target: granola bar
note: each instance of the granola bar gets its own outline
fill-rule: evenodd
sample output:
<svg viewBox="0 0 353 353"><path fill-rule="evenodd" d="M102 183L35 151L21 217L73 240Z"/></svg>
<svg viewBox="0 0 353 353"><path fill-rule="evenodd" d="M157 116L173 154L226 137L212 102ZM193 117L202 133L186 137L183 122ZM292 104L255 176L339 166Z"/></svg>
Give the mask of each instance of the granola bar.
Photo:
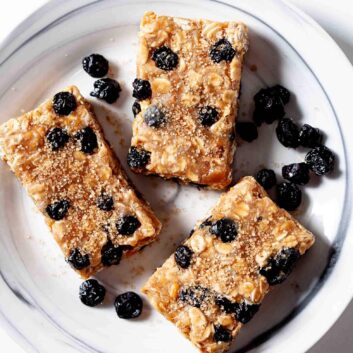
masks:
<svg viewBox="0 0 353 353"><path fill-rule="evenodd" d="M134 172L148 174L157 174L165 178L178 178L182 181L204 185L214 189L224 189L232 180L232 165L235 149L235 128L243 58L248 46L247 29L244 24L237 22L215 22L207 20L194 20L156 15L152 12L147 12L142 18L139 37L140 43L137 61L137 78L133 84L133 96L137 99L133 108L135 119L133 125L133 136L127 162Z"/></svg>
<svg viewBox="0 0 353 353"><path fill-rule="evenodd" d="M203 352L212 353L220 353L226 351L242 326L250 320L258 310L263 299L271 286L283 282L292 270L296 262L314 243L314 236L302 226L286 211L278 207L267 195L263 188L251 177L245 177L227 192L223 194L208 218L195 227L192 234L161 267L150 278L142 290L147 295L154 307L177 326L185 336Z"/></svg>
<svg viewBox="0 0 353 353"><path fill-rule="evenodd" d="M89 103L82 97L78 89L73 86L59 93L36 109L16 119L12 119L0 126L0 155L21 182L43 215L55 238L70 265L84 278L89 277L105 266L118 264L122 256L131 254L155 239L161 228L160 223L146 202L140 197L128 180L110 146L104 138L102 130Z"/></svg>

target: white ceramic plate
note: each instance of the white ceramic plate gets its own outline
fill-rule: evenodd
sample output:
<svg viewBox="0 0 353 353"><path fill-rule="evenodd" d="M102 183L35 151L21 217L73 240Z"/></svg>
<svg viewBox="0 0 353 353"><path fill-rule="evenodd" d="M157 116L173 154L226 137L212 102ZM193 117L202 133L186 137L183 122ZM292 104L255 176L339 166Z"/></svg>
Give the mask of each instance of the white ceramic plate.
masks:
<svg viewBox="0 0 353 353"><path fill-rule="evenodd" d="M222 20L242 20L249 25L251 46L244 72L240 120L249 120L252 112L252 97L257 90L267 84L281 83L293 92L291 102L287 107L288 114L301 123L305 122L321 128L326 134L325 143L336 152L338 162L335 173L328 177L314 178L304 190L304 201L296 216L317 235L317 243L311 252L302 259L287 283L274 289L265 301L259 313L242 331L233 352L304 352L321 337L336 320L352 297L353 242L351 236L352 187L351 86L353 79L352 68L335 44L312 20L288 5L277 0L259 1L224 0L124 1L57 0L49 3L32 15L9 36L0 49L0 123L31 109L47 97L69 84L76 84L87 98L94 82L81 68L81 57L94 52L103 53L112 63L112 76L120 81L124 90L117 103L111 106L93 100L94 106L108 138L124 165L131 134L131 83L134 78L138 23L144 11L151 9L161 14ZM174 327L152 309L146 301L142 317L134 321L125 321L117 318L112 305L115 295L126 290L138 290L154 269L163 262L194 225L218 199L220 193L182 186L152 178L129 174L164 222L164 229L159 240L141 254L99 274L98 279L104 283L109 293L102 308L83 307L78 298L78 287L81 281L66 263L31 201L5 165L0 165L0 320L29 352L69 353L74 352L109 352L190 353L196 350L180 335ZM281 165L302 160L306 151L285 149L275 138L274 125L261 127L258 140L250 144L243 143L237 150L235 177L253 173L261 166L274 168L280 176ZM256 64L256 73L248 69Z"/></svg>

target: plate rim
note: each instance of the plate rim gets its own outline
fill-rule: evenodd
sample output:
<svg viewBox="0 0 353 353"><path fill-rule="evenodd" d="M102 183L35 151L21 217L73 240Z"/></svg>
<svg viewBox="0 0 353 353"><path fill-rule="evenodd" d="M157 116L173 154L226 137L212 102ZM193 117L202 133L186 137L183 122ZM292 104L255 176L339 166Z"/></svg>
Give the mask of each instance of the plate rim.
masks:
<svg viewBox="0 0 353 353"><path fill-rule="evenodd" d="M289 9L314 30L315 35L333 48L340 61L339 71L348 73L353 79L353 68L349 60L342 50L330 35L311 17L288 0L270 0L273 5L277 7L284 6L284 8ZM32 36L17 44L17 39L22 31L31 27L30 25L36 23L38 18L43 18L42 16L63 4L60 0L47 0L47 1L19 23L10 33L6 35L0 43L0 53L4 51L6 47L14 46L16 48L10 54L10 56L20 48L24 44L31 40ZM306 339L306 349L308 350L326 334L339 318L353 298L353 286L351 291L340 298L339 308L335 307L335 318L326 321L326 323L321 323L320 328L317 327L314 336ZM345 139L345 135L343 132L342 123L347 123L338 118L342 114L338 114L337 121L342 139L347 165L346 176L347 174L346 191L348 191L348 203L351 207L352 199L352 188L349 182L353 169L350 156L347 152L352 149L347 147L352 147L353 143L349 139ZM28 339L17 330L12 323L7 320L7 318L0 313L0 321L7 332L24 349L36 352L37 350ZM80 8L82 4L89 5L100 2L102 0L82 0L79 5L76 0L68 0L65 5L72 5L73 10ZM235 7L231 0L210 0L216 3ZM347 236L352 227L352 218L347 219ZM4 63L10 58L6 57L0 64ZM343 257L340 253L337 262ZM353 242L349 242L350 246L353 248ZM15 338L20 338L20 343L17 339Z"/></svg>

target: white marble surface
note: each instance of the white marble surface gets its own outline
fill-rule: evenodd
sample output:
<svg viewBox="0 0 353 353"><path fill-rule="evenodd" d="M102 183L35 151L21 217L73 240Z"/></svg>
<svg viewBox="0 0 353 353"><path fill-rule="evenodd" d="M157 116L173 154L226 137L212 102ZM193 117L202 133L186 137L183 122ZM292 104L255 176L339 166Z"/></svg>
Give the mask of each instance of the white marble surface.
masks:
<svg viewBox="0 0 353 353"><path fill-rule="evenodd" d="M289 0L310 15L333 37L353 64L353 0ZM353 353L353 336L351 332L353 325L353 301L341 317L332 328L308 353ZM12 0L5 3L6 7L2 7L0 22L0 41L22 20L46 1L42 0ZM25 353L12 338L10 338L0 327L0 332L1 352L14 353Z"/></svg>

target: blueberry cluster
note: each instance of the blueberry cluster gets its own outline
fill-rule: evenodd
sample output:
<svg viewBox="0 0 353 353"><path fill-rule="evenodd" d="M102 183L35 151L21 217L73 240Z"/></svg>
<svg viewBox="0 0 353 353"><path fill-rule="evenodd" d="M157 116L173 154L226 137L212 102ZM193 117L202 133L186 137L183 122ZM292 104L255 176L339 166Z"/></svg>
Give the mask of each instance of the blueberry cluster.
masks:
<svg viewBox="0 0 353 353"><path fill-rule="evenodd" d="M121 88L118 82L110 78L102 78L107 75L109 70L109 63L107 59L103 56L99 54L92 54L82 59L82 64L84 71L88 73L91 77L100 78L94 82L94 90L90 94L90 95L106 102L110 104L114 103L120 96Z"/></svg>
<svg viewBox="0 0 353 353"><path fill-rule="evenodd" d="M66 116L70 114L77 108L77 104L75 96L69 92L59 92L53 96L52 106L55 113L60 116ZM77 132L73 137L79 142L81 151L87 154L93 154L98 147L98 142L97 137L95 133L92 128L87 126ZM70 139L70 135L68 134L67 130L59 127L56 127L49 130L46 135L46 140L48 144L52 151L58 151L63 148L68 143Z"/></svg>
<svg viewBox="0 0 353 353"><path fill-rule="evenodd" d="M245 300L237 301L233 301L207 288L197 285L184 287L179 290L178 296L178 300L185 305L201 308L203 304L208 305L207 303L213 302L217 306L220 311L234 316L237 321L243 324L248 323L260 309L260 304L254 304ZM292 271L300 255L299 251L294 248L284 248L269 259L265 265L258 269L259 274L265 277L270 286L282 283L289 275ZM225 342L231 340L231 333L224 327L219 325L215 327L214 340L217 342ZM187 261L190 265L190 260L189 256L192 256L192 252L187 246L180 246L177 250L175 257L181 256L177 253L181 250L183 259L187 253Z"/></svg>
<svg viewBox="0 0 353 353"><path fill-rule="evenodd" d="M238 234L238 226L235 221L229 218L222 218L216 221L212 221L209 216L205 221L200 224L199 228L204 228L208 227L208 230L210 234L214 235L218 238L224 243L231 242L235 240ZM194 252L186 245L180 245L176 250L174 254L174 258L177 265L182 269L187 269L191 265Z"/></svg>
<svg viewBox="0 0 353 353"><path fill-rule="evenodd" d="M191 306L198 308L200 308L202 304L209 295L210 294L207 288L202 287L198 285L197 286L183 287L179 292L178 299L182 302Z"/></svg>
<svg viewBox="0 0 353 353"><path fill-rule="evenodd" d="M118 317L124 319L131 319L136 318L141 315L143 307L143 303L141 297L137 294L133 292L129 291L121 294L116 297L114 304ZM81 284L79 288L79 297L82 303L87 306L94 307L102 303L105 298L106 290L104 286L94 279L88 279Z"/></svg>
<svg viewBox="0 0 353 353"><path fill-rule="evenodd" d="M276 285L282 283L289 275L292 271L296 263L300 256L300 254L298 250L294 248L285 248L280 251L273 257L269 259L267 264L259 270L260 274L265 277L270 285Z"/></svg>
<svg viewBox="0 0 353 353"><path fill-rule="evenodd" d="M282 175L285 181L277 185L277 201L280 207L284 208L289 211L293 211L300 205L302 198L302 193L298 185L304 185L308 183L310 179L310 171L317 175L324 175L330 172L334 169L335 157L332 151L322 144L323 135L319 129L306 124L300 127L291 119L284 117L285 113L284 106L290 101L290 92L280 84L269 88L262 89L254 96L255 108L253 118L255 124L259 126L264 122L269 124L279 119L276 129L276 135L281 144L288 148L296 148L300 146L312 149L306 154L304 162L296 163L285 165L282 169ZM269 189L276 185L276 176L273 170L263 169L256 174L256 179L265 189ZM255 129L249 125L244 126L240 125L239 135L245 140L251 141L255 135Z"/></svg>
<svg viewBox="0 0 353 353"><path fill-rule="evenodd" d="M228 298L219 296L217 297L215 302L221 310L228 314L235 314L236 320L244 324L250 321L260 308L260 305L252 304L245 302L247 301L235 302L231 302Z"/></svg>
<svg viewBox="0 0 353 353"><path fill-rule="evenodd" d="M101 250L101 262L103 266L110 266L119 264L125 250L129 250L129 247L125 245L114 245L108 236L108 241L103 246ZM117 234L121 236L128 237L133 235L134 233L141 225L140 221L134 215L125 215L118 219L115 224ZM88 254L83 255L80 250L80 249L76 248L71 251L66 261L75 269L80 270L90 266L90 259ZM96 204L102 211L111 211L114 207L114 202L113 197L103 192L97 199ZM108 232L107 227L102 228ZM60 212L66 211L64 210Z"/></svg>
<svg viewBox="0 0 353 353"><path fill-rule="evenodd" d="M232 301L216 292L210 289L195 284L194 286L182 287L178 294L178 299L181 304L192 306L198 308L202 308L202 304L207 305L212 302L221 312L232 315L239 323L245 324L249 322L259 310L260 305L250 303L244 300L238 302ZM220 325L215 326L214 339L217 342L227 342L231 340L231 333L224 327Z"/></svg>

